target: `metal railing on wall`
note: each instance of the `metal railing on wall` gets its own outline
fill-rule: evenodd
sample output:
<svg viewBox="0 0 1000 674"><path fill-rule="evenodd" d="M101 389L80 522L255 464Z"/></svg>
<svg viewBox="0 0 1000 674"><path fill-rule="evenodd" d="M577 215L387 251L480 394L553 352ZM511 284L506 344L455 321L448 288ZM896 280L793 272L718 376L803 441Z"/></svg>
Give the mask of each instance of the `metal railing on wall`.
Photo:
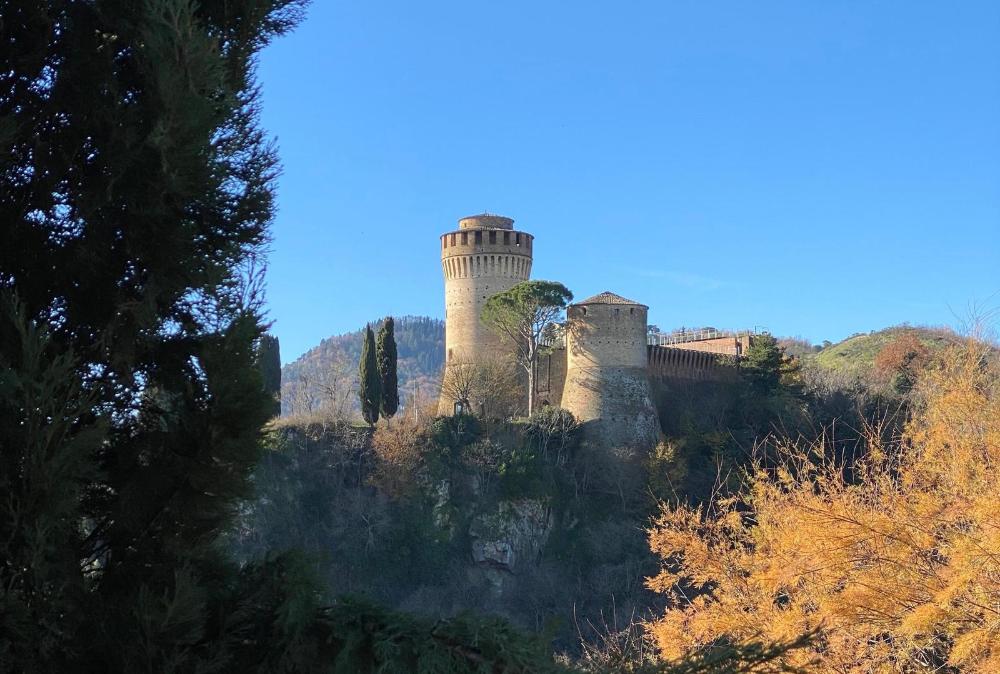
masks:
<svg viewBox="0 0 1000 674"><path fill-rule="evenodd" d="M669 333L651 333L646 337L649 345L667 346L682 343L727 338L737 338L755 335L757 331L749 330L721 330L714 328L703 328L692 330L682 330Z"/></svg>

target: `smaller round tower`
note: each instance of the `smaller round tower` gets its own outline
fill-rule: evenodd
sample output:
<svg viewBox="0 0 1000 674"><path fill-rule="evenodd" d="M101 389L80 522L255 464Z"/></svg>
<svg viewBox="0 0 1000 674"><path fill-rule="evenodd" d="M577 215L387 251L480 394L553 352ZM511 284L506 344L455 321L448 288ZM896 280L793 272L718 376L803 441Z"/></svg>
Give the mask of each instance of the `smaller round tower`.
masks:
<svg viewBox="0 0 1000 674"><path fill-rule="evenodd" d="M647 369L647 319L648 307L610 292L605 292L569 306L567 312L567 369L561 405L582 422L586 435L610 447L650 447L657 441L660 431L657 413L652 401Z"/></svg>

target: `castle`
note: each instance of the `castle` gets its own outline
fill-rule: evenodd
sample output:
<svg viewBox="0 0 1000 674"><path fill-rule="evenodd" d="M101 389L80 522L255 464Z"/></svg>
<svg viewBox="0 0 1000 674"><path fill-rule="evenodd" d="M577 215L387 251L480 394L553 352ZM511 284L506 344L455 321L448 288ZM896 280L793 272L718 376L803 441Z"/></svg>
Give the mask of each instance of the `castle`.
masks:
<svg viewBox="0 0 1000 674"><path fill-rule="evenodd" d="M649 337L647 321L648 307L610 292L603 292L569 305L563 334L535 366L535 400L569 410L591 436L610 446L649 446L657 440L660 427L651 392L651 381L658 378L721 379L732 376L734 370L718 362L717 354L739 357L749 343L750 334L716 333ZM441 261L445 284L445 373L461 363L480 363L510 350L494 332L479 319L488 298L530 278L532 264L534 235L515 229L512 218L483 214L459 219L458 229L441 235ZM450 415L458 402L441 393L438 412Z"/></svg>

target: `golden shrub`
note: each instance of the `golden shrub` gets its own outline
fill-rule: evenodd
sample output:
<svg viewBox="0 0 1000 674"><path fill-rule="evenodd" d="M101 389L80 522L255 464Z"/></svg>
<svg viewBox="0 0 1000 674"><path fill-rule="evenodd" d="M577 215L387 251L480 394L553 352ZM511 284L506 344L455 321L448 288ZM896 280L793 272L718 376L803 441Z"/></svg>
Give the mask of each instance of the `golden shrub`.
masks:
<svg viewBox="0 0 1000 674"><path fill-rule="evenodd" d="M372 445L375 461L371 478L372 483L389 494L399 496L417 485L415 477L428 441L429 424L433 417L430 409L426 409L422 415L404 414L389 421L384 420L376 426L372 439Z"/></svg>
<svg viewBox="0 0 1000 674"><path fill-rule="evenodd" d="M754 469L746 494L718 501L705 508L664 507L649 533L651 548L663 559L663 571L647 581L650 588L670 595L669 610L647 626L665 659L679 658L726 642L778 642L820 628L811 648L787 652L786 664L841 674L867 672L959 671L980 674L1000 672L1000 377L993 352L973 342L945 353L940 364L920 377L915 390L918 405L901 439L886 448L873 441L868 457L850 470L820 458L815 448L787 448L780 470Z"/></svg>

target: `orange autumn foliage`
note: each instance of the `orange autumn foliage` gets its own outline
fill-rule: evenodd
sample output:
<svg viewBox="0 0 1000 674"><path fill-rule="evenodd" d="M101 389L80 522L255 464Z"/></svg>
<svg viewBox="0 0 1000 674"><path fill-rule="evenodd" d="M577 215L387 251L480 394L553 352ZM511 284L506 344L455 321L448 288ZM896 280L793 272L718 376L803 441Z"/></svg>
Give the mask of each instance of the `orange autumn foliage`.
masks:
<svg viewBox="0 0 1000 674"><path fill-rule="evenodd" d="M917 406L902 438L890 446L879 446L875 433L866 459L849 470L819 458L816 448L787 449L779 470L754 469L745 495L718 500L706 508L664 507L649 533L651 548L663 559L663 570L646 583L671 598L666 614L646 626L665 659L680 658L728 642L780 642L819 628L811 647L785 653L785 664L838 674L927 671L984 674L1000 672L1000 376L994 351L975 342L948 350L919 376L915 390Z"/></svg>
<svg viewBox="0 0 1000 674"><path fill-rule="evenodd" d="M873 363L873 369L875 374L880 380L893 383L896 387L904 390L908 389L912 380L926 367L931 354L927 346L923 344L914 332L905 332L894 339L883 347L876 356Z"/></svg>
<svg viewBox="0 0 1000 674"><path fill-rule="evenodd" d="M418 415L408 411L391 420L384 420L376 426L371 444L375 461L370 481L390 496L399 497L416 486L415 476L421 464L423 454L429 443L430 422L434 417L433 403L427 401Z"/></svg>

